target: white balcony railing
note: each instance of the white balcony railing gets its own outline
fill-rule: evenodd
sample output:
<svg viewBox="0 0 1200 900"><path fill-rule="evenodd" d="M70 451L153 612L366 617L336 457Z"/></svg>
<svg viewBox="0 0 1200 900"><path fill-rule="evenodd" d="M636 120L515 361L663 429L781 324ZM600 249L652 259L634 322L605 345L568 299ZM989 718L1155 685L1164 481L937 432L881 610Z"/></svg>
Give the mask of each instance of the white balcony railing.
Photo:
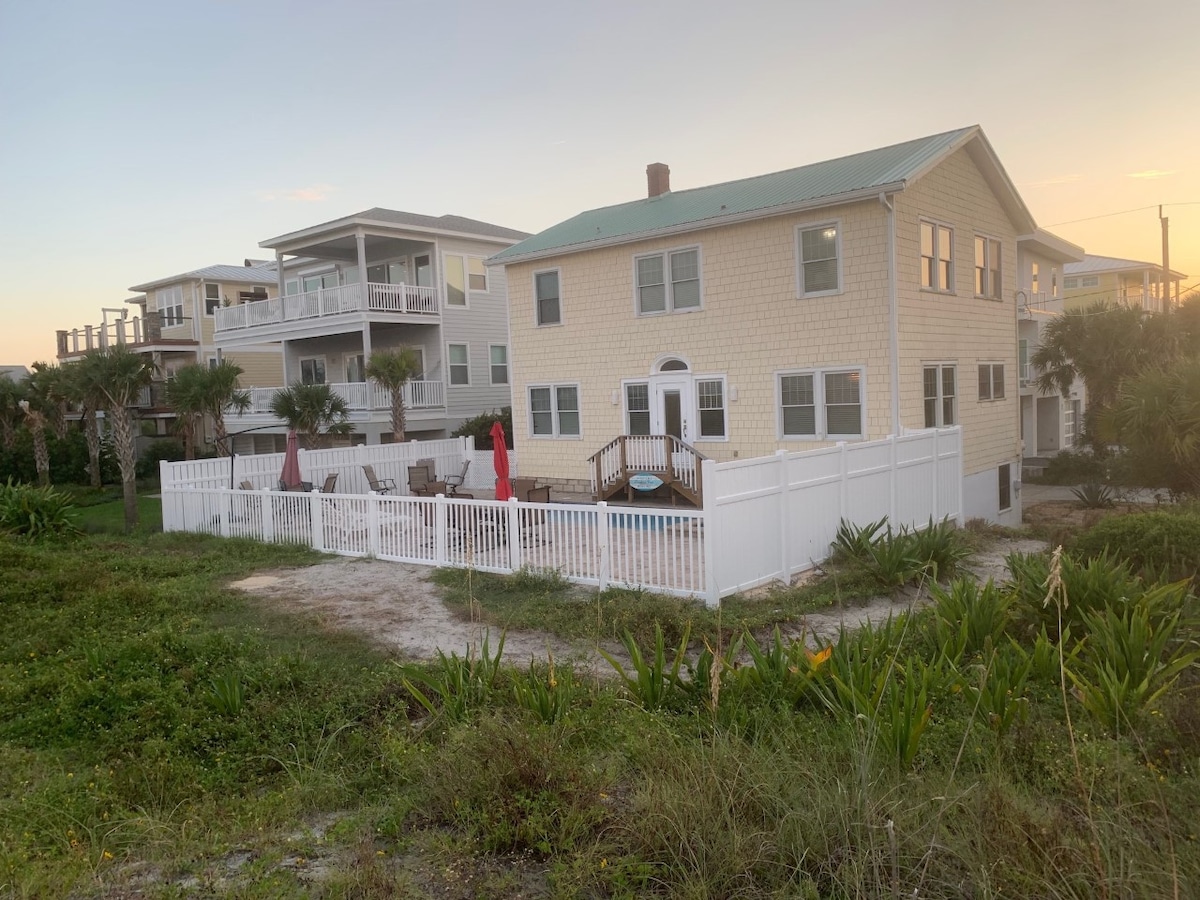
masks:
<svg viewBox="0 0 1200 900"><path fill-rule="evenodd" d="M356 382L352 383L333 383L328 386L345 401L351 412L381 410L391 410L391 393L373 382ZM404 386L405 404L407 410L438 408L445 406L444 383L440 381L410 381ZM282 389L278 387L248 388L251 402L246 414L269 414L272 397Z"/></svg>
<svg viewBox="0 0 1200 900"><path fill-rule="evenodd" d="M438 316L439 308L436 289L432 287L367 283L365 293L361 282L320 289L273 299L256 301L215 309L214 331L222 332L273 325L283 322L307 320L359 311L371 311L431 316Z"/></svg>

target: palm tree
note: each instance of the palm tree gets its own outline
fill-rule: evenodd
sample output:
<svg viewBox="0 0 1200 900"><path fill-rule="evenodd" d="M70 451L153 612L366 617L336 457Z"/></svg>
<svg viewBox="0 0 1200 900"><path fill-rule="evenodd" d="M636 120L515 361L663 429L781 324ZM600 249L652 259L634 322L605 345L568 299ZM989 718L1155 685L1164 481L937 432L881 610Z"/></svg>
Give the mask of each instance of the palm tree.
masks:
<svg viewBox="0 0 1200 900"><path fill-rule="evenodd" d="M44 413L51 428L58 440L64 440L67 435L67 416L69 400L69 387L64 369L55 365L36 361L33 365L33 374L39 385L39 392L45 401Z"/></svg>
<svg viewBox="0 0 1200 900"><path fill-rule="evenodd" d="M221 360L215 365L208 368L205 373L204 391L202 393L202 410L213 419L215 444L219 455L227 455L230 451L226 441L227 433L224 414L231 409L243 413L250 405L250 394L240 389L239 378L244 370L236 364L226 360Z"/></svg>
<svg viewBox="0 0 1200 900"><path fill-rule="evenodd" d="M204 404L204 395L206 388L206 368L196 363L179 368L166 383L166 400L175 413L175 429L183 441L185 460L194 460L198 435L201 431L205 409Z"/></svg>
<svg viewBox="0 0 1200 900"><path fill-rule="evenodd" d="M1141 473L1148 475L1158 474L1170 489L1183 493L1200 494L1200 357L1191 355L1148 368L1122 383L1115 404L1102 421L1135 453Z"/></svg>
<svg viewBox="0 0 1200 900"><path fill-rule="evenodd" d="M126 533L136 528L138 518L136 491L136 437L132 407L136 404L141 390L153 382L157 369L151 359L135 352L123 344L100 350L89 351L80 361L89 390L96 391L106 412L116 451L122 479Z"/></svg>
<svg viewBox="0 0 1200 900"><path fill-rule="evenodd" d="M16 432L22 413L19 403L23 396L22 386L8 377L0 376L0 446L7 450L11 450L15 444Z"/></svg>
<svg viewBox="0 0 1200 900"><path fill-rule="evenodd" d="M51 367L44 363L35 362L31 373L24 379L24 399L19 401L20 408L24 415L25 424L32 437L35 466L40 484L47 487L50 483L50 463L49 452L46 440L46 429L49 422L53 419L56 402L54 398L54 387L52 383L55 377L51 372Z"/></svg>
<svg viewBox="0 0 1200 900"><path fill-rule="evenodd" d="M82 426L89 457L88 470L91 487L100 487L102 483L100 463L101 439L97 420L97 416L102 404L102 395L87 379L85 369L77 363L63 365L64 388L69 401L79 407Z"/></svg>
<svg viewBox="0 0 1200 900"><path fill-rule="evenodd" d="M305 384L297 380L286 388L281 389L274 394L270 404L271 412L287 423L288 427L306 435L306 448L312 449L320 445L322 433L333 434L348 434L351 430L348 407L345 400L325 384Z"/></svg>
<svg viewBox="0 0 1200 900"><path fill-rule="evenodd" d="M421 373L421 357L413 348L403 347L393 350L385 350L372 354L365 370L366 375L389 391L391 398L391 421L394 443L405 442L405 416L404 389L407 382Z"/></svg>

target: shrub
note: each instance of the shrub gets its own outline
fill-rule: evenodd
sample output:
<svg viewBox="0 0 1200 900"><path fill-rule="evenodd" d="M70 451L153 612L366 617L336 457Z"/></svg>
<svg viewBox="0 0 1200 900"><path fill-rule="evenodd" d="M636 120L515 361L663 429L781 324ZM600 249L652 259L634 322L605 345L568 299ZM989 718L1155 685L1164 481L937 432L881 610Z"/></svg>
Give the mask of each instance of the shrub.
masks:
<svg viewBox="0 0 1200 900"><path fill-rule="evenodd" d="M87 471L88 455L86 440L81 430L72 426L65 438L59 439L51 430L46 433L47 448L50 458L50 481L55 484L87 484L89 479ZM36 482L38 478L33 454L32 437L26 428L17 430L14 446L7 450L0 447L0 482L12 477L16 481ZM106 482L119 481L117 466L108 446L102 444L101 459L101 475Z"/></svg>
<svg viewBox="0 0 1200 900"><path fill-rule="evenodd" d="M1061 579L1067 601L1061 615L1063 633L1070 631L1077 637L1083 637L1086 632L1085 613L1105 609L1114 605L1123 598L1138 596L1145 590L1142 583L1122 561L1104 552L1080 562L1067 553L1061 556ZM1060 610L1055 602L1046 603L1051 571L1051 560L1044 554L1018 554L1009 555L1007 562L1013 576L1014 614L1034 633L1043 628L1053 640L1061 640L1063 636L1059 631Z"/></svg>
<svg viewBox="0 0 1200 900"><path fill-rule="evenodd" d="M951 662L957 664L963 656L972 656L984 652L985 648L1000 646L1010 618L1011 595L996 586L991 579L981 587L972 577L956 580L947 590L933 584L930 591L934 600L933 615L933 630L937 645Z"/></svg>
<svg viewBox="0 0 1200 900"><path fill-rule="evenodd" d="M1172 511L1163 510L1138 514L1108 518L1081 534L1072 544L1073 555L1081 559L1091 559L1106 553L1126 562L1132 570L1147 578L1175 581L1195 577L1200 570L1200 512Z"/></svg>
<svg viewBox="0 0 1200 900"><path fill-rule="evenodd" d="M504 428L507 448L513 449L512 406L505 406L501 410L479 415L465 421L452 433L452 437L461 437L470 436L474 438L475 448L479 450L489 450L494 448L490 432L493 425L496 421L500 421Z"/></svg>
<svg viewBox="0 0 1200 900"><path fill-rule="evenodd" d="M1059 485L1074 485L1105 480L1107 472L1104 461L1087 452L1074 452L1065 450L1050 459L1044 473L1039 480L1043 483Z"/></svg>
<svg viewBox="0 0 1200 900"><path fill-rule="evenodd" d="M1072 489L1072 493L1085 509L1101 509L1110 508L1115 505L1114 495L1111 489L1103 484L1093 481Z"/></svg>
<svg viewBox="0 0 1200 900"><path fill-rule="evenodd" d="M151 442L141 453L136 464L136 474L139 479L156 478L159 474L159 462L163 460L170 461L182 461L185 457L184 447L175 439L161 439Z"/></svg>
<svg viewBox="0 0 1200 900"><path fill-rule="evenodd" d="M44 488L26 484L16 483L10 478L0 489L0 532L11 534L31 539L74 534L79 530L72 517L73 505L68 496L49 487Z"/></svg>

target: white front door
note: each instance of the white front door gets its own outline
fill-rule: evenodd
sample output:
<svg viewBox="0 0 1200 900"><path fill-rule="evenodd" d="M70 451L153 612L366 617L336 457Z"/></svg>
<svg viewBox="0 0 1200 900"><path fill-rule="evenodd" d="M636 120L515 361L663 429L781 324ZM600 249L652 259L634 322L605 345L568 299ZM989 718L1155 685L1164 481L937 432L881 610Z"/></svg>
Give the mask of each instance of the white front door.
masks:
<svg viewBox="0 0 1200 900"><path fill-rule="evenodd" d="M691 443L693 428L691 420L693 415L692 380L690 375L682 376L673 373L653 376L650 383L651 401L651 433L656 434L666 434L671 435L687 443Z"/></svg>

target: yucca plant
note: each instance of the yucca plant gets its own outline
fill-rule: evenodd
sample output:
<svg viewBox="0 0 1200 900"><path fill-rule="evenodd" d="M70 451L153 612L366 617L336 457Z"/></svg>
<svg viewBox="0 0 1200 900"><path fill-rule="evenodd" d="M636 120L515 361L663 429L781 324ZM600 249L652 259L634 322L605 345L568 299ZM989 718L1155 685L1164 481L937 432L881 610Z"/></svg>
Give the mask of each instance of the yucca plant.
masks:
<svg viewBox="0 0 1200 900"><path fill-rule="evenodd" d="M936 643L950 661L956 665L965 656L969 657L983 652L986 646L999 646L1008 627L1012 595L989 580L982 587L972 577L957 580L946 589L934 584L930 590L934 601L932 627Z"/></svg>
<svg viewBox="0 0 1200 900"><path fill-rule="evenodd" d="M872 543L867 549L868 570L881 586L890 590L896 590L913 581L928 571L927 563L916 555L913 535L905 525L894 531L889 526L884 537Z"/></svg>
<svg viewBox="0 0 1200 900"><path fill-rule="evenodd" d="M610 654L603 650L599 651L614 669L632 696L644 709L651 710L661 708L674 694L687 692L683 689L680 673L685 660L690 632L690 624L685 626L679 645L674 651L672 659L668 661L664 635L661 626L656 622L653 654L649 659L644 655L630 631L625 631L622 642L631 660L631 672Z"/></svg>
<svg viewBox="0 0 1200 900"><path fill-rule="evenodd" d="M738 670L738 683L741 688L758 696L768 703L781 702L790 707L796 707L810 694L815 680L819 678L832 652L831 645L812 652L802 641L785 642L776 626L771 642L762 648L749 632L744 636L744 645L752 663Z"/></svg>
<svg viewBox="0 0 1200 900"><path fill-rule="evenodd" d="M1072 493L1085 509L1099 509L1110 508L1115 505L1115 497L1111 489L1107 486L1097 482L1090 482L1072 489Z"/></svg>
<svg viewBox="0 0 1200 900"><path fill-rule="evenodd" d="M80 532L73 517L74 507L68 495L59 492L50 487L44 487L15 482L10 477L6 483L0 486L0 532L32 540L44 538L70 536Z"/></svg>
<svg viewBox="0 0 1200 900"><path fill-rule="evenodd" d="M527 673L514 677L512 688L515 699L518 705L534 713L541 722L548 725L558 722L569 712L576 695L576 686L571 668L556 667L552 653L548 653L548 663L543 667L531 662Z"/></svg>
<svg viewBox="0 0 1200 900"><path fill-rule="evenodd" d="M245 691L240 675L236 672L228 672L223 675L211 679L207 699L210 705L221 715L232 717L239 715L243 711L245 700Z"/></svg>
<svg viewBox="0 0 1200 900"><path fill-rule="evenodd" d="M972 553L964 543L956 522L948 518L934 524L931 516L926 527L913 532L911 542L911 553L914 558L924 563L932 578L937 579L952 576Z"/></svg>
<svg viewBox="0 0 1200 900"><path fill-rule="evenodd" d="M1026 685L1034 667L1034 659L1012 640L985 655L985 661L975 666L975 682L968 680L963 688L968 700L980 710L990 728L1002 737L1016 721L1024 722L1028 715L1029 703L1025 693Z"/></svg>
<svg viewBox="0 0 1200 900"><path fill-rule="evenodd" d="M1141 580L1132 574L1128 566L1110 556L1105 552L1081 563L1065 553L1061 555L1061 579L1067 602L1061 612L1056 605L1046 603L1047 586L1050 578L1050 559L1044 554L1010 554L1006 561L1012 575L1013 613L1035 632L1044 628L1050 637L1061 642L1062 638L1058 632L1060 620L1064 626L1069 626L1076 636L1082 638L1086 632L1083 616L1085 612L1108 608L1123 598L1138 596L1145 590Z"/></svg>
<svg viewBox="0 0 1200 900"><path fill-rule="evenodd" d="M831 560L835 562L847 562L853 560L864 561L868 559L868 550L878 541L888 519L885 517L875 522L859 526L844 519L840 520L831 549Z"/></svg>
<svg viewBox="0 0 1200 900"><path fill-rule="evenodd" d="M453 652L448 656L440 649L432 672L409 665L403 667L402 684L419 704L433 717L443 715L452 721L462 721L471 711L487 704L494 693L507 633L502 633L494 656L490 653L489 633L485 631L477 656L472 648L464 658Z"/></svg>

